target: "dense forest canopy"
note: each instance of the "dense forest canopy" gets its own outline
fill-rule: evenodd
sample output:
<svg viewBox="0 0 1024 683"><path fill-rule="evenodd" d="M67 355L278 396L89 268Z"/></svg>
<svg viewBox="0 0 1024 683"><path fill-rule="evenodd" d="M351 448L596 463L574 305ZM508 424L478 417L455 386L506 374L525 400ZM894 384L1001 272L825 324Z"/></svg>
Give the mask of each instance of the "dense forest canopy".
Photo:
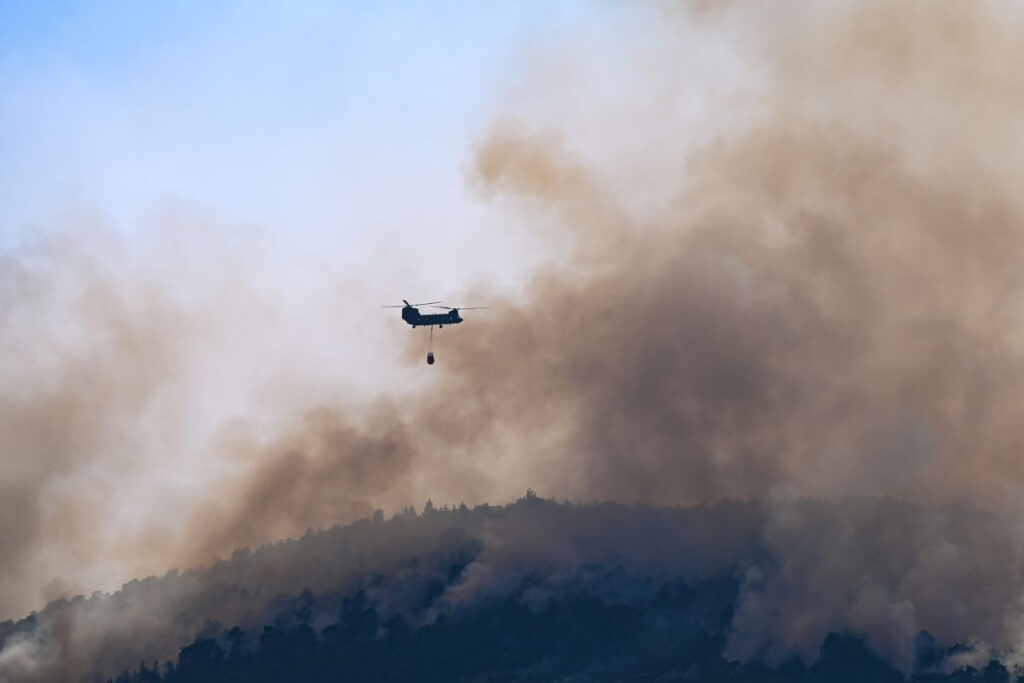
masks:
<svg viewBox="0 0 1024 683"><path fill-rule="evenodd" d="M1013 666L1010 652L991 649L1013 641L993 616L1016 595L1022 565L1005 564L995 573L989 557L1020 544L1023 528L1012 519L955 508L930 508L889 500L734 502L685 508L559 503L529 495L508 506L409 509L387 520L381 515L250 550L245 548L210 567L129 582L117 593L54 602L25 620L0 624L0 661L9 680L224 680L309 680L340 675L351 680L539 680L582 675L596 680L685 675L707 680L837 680L828 667L895 680L1000 671ZM944 576L926 561L932 553L955 553L961 558L956 577Z"/></svg>

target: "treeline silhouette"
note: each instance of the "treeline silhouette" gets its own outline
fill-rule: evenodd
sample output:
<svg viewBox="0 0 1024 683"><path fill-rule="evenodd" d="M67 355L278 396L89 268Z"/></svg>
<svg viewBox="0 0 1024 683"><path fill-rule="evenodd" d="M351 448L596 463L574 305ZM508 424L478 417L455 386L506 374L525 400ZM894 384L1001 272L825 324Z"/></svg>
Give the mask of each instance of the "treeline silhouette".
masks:
<svg viewBox="0 0 1024 683"><path fill-rule="evenodd" d="M290 681L396 682L401 681L635 681L671 681L775 683L923 683L958 682L1011 683L1011 674L995 659L981 671L970 666L949 674L926 671L951 653L939 649L927 632L918 636L917 672L907 677L870 650L861 637L847 632L828 635L815 662L809 665L796 658L772 668L758 662L730 662L721 654L738 584L730 581L691 585L679 580L662 584L643 601L631 604L613 603L593 594L574 592L532 608L523 601L533 587L527 579L518 593L461 616L438 614L431 623L416 626L397 615L383 621L363 590L340 601L334 622L318 628L309 608L315 598L305 592L256 637L234 627L214 637L203 637L182 648L176 662L144 664L111 680L115 683L276 683ZM440 584L427 587L423 600L444 589ZM589 573L616 573L619 569L587 567ZM452 577L459 576L461 568L453 565Z"/></svg>

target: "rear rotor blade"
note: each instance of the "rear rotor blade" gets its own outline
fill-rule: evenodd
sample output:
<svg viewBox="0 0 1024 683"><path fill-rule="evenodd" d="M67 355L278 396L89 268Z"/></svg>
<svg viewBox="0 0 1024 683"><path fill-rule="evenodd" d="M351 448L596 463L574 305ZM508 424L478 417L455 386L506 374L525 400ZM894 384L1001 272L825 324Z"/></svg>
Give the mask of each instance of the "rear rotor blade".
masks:
<svg viewBox="0 0 1024 683"><path fill-rule="evenodd" d="M413 304L413 306L423 306L440 303L440 301L434 301L432 302L428 302Z"/></svg>
<svg viewBox="0 0 1024 683"><path fill-rule="evenodd" d="M450 310L477 310L491 308L489 307L461 307L439 306L434 306L432 307L445 309Z"/></svg>

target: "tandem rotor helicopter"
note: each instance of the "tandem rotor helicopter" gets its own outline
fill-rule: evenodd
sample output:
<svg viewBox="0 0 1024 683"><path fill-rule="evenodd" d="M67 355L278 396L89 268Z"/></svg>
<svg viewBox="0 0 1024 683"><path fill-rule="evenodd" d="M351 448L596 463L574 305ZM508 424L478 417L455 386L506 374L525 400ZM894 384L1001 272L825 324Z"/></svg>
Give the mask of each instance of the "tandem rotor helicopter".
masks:
<svg viewBox="0 0 1024 683"><path fill-rule="evenodd" d="M411 304L403 298L403 305L382 306L382 308L402 308L401 315L403 320L414 328L424 326L430 326L430 345L426 359L427 365L433 365L435 360L432 348L434 327L442 328L446 325L455 325L465 321L459 314L460 310L482 310L490 307L454 307L439 305L440 301ZM435 308L446 309L448 313L426 314L420 314L418 306L430 306Z"/></svg>

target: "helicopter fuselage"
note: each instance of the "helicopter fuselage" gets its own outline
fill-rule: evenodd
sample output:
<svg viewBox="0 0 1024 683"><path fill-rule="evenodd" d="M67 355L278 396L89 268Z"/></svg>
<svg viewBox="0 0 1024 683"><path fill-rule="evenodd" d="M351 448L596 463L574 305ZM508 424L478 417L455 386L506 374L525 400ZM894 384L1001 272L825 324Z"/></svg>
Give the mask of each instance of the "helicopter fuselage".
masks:
<svg viewBox="0 0 1024 683"><path fill-rule="evenodd" d="M453 309L443 314L420 314L418 309L414 307L404 307L401 312L402 319L414 328L420 326L435 326L452 325L464 322L457 309Z"/></svg>

